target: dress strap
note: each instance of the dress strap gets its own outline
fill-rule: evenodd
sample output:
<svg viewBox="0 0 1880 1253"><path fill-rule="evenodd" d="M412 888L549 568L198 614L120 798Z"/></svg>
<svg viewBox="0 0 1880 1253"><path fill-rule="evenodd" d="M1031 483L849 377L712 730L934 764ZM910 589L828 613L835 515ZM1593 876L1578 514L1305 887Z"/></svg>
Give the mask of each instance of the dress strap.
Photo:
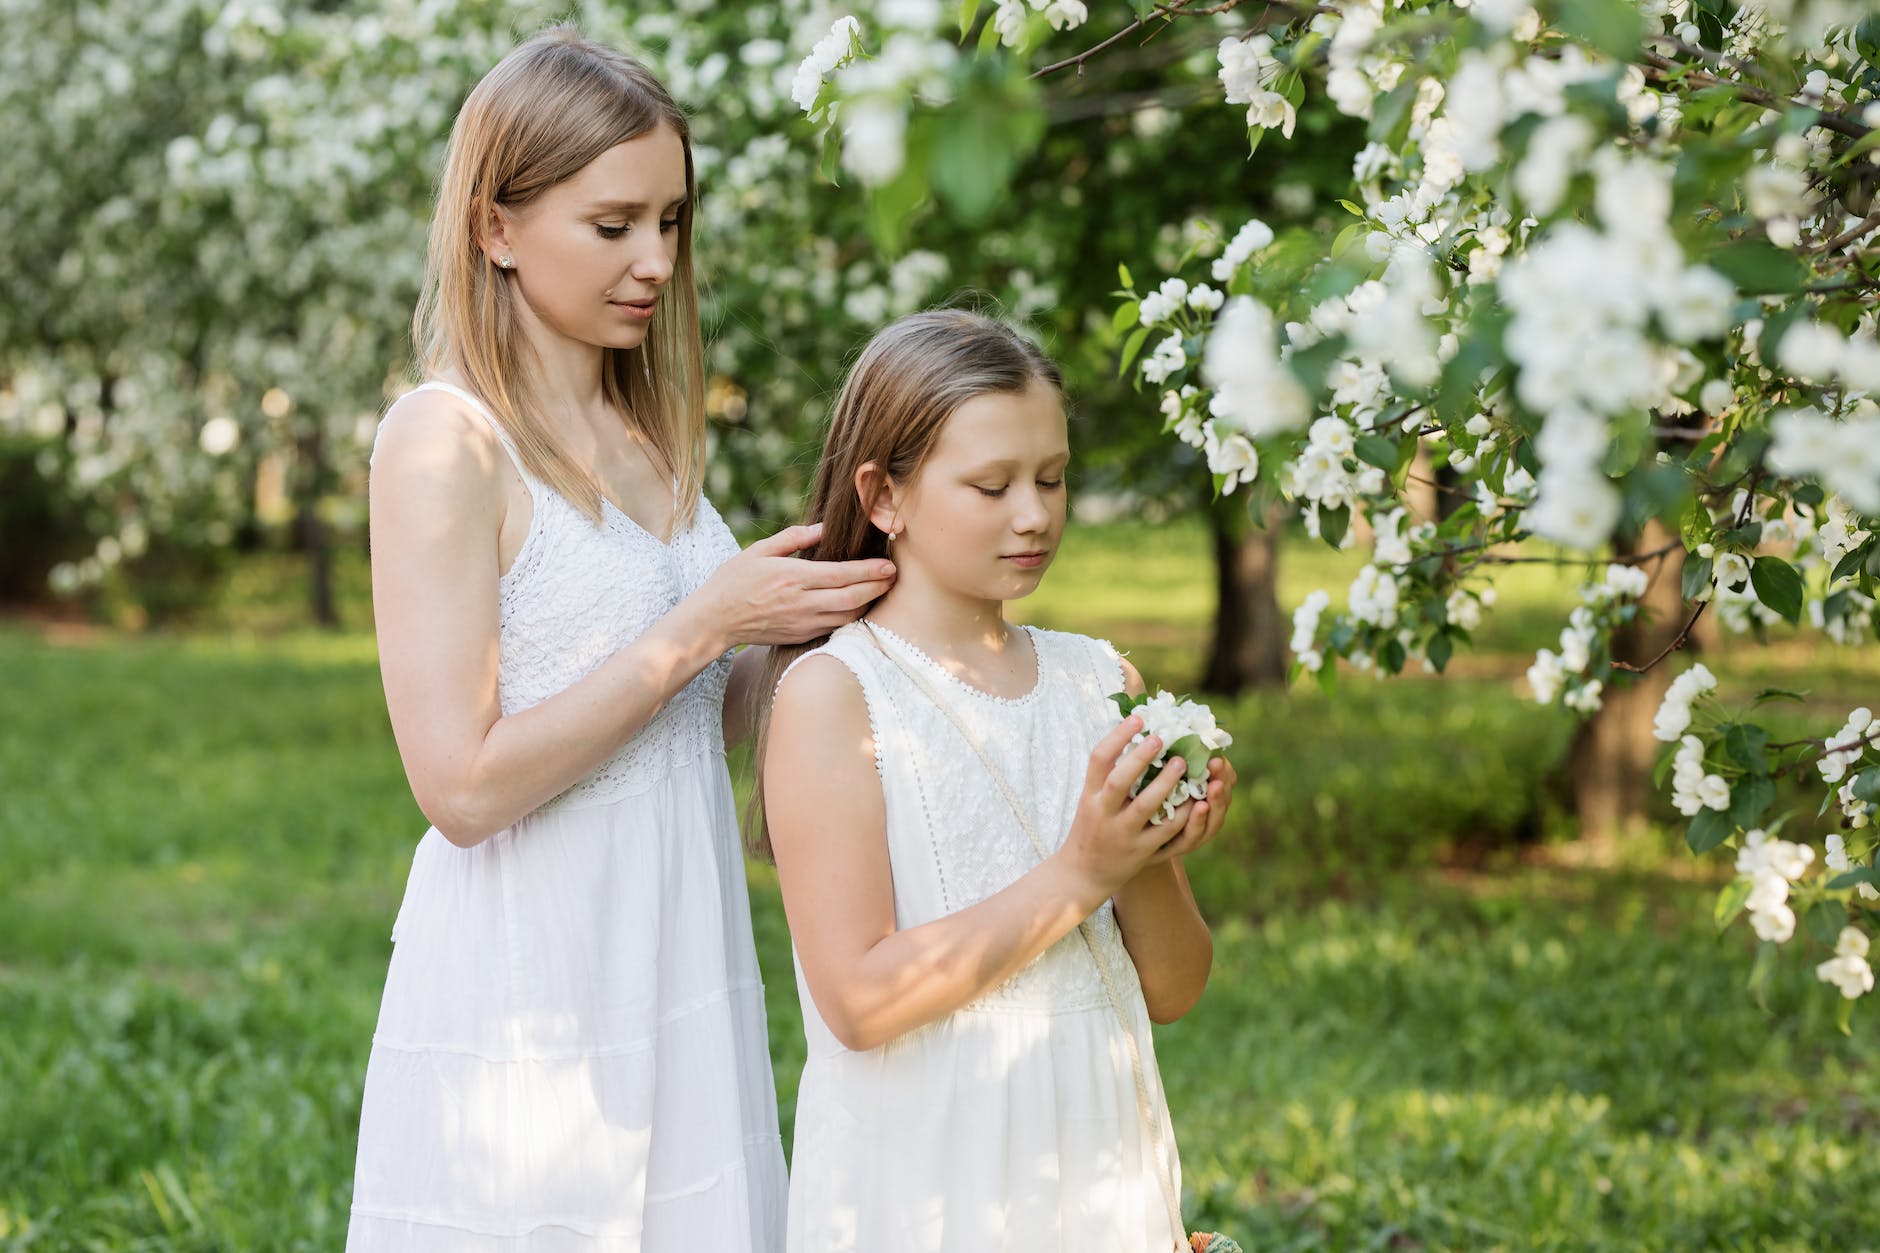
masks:
<svg viewBox="0 0 1880 1253"><path fill-rule="evenodd" d="M412 392L432 390L445 392L456 397L471 406L487 423L501 444L526 485L533 485L533 476L528 472L514 443L493 412L482 400L469 390L442 380L433 379L420 383Z"/></svg>

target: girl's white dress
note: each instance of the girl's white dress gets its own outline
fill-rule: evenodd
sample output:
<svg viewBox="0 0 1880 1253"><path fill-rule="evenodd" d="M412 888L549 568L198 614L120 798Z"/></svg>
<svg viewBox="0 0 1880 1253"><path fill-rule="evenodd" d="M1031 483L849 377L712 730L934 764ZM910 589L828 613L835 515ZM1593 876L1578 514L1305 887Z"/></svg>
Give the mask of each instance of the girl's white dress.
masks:
<svg viewBox="0 0 1880 1253"><path fill-rule="evenodd" d="M797 967L808 1053L798 1098L789 1206L790 1253L1168 1253L1176 1244L1119 1023L1083 940L1072 932L1011 979L953 1014L868 1052L849 1051L830 1034ZM909 929L972 905L1008 886L1037 864L1037 855L981 760L930 698L879 649L864 626L851 623L813 653L834 656L856 676L866 699L885 804L897 928ZM1030 628L1038 665L1037 685L1024 697L1003 700L966 685L909 642L878 627L882 643L923 675L991 753L1049 846L1061 844L1074 816L1090 752L1119 716L1107 697L1124 687L1119 661L1107 642ZM1107 903L1095 916L1099 950L1115 977L1143 1056L1162 1144L1179 1189L1179 1169L1137 974Z"/></svg>
<svg viewBox="0 0 1880 1253"><path fill-rule="evenodd" d="M627 1253L690 1249L773 1251L782 1245L787 1188L733 794L725 767L720 717L729 657L709 665L618 753L555 799L474 848L456 848L433 828L420 841L393 934L395 944L367 1070L348 1245L350 1253ZM523 470L534 505L530 531L499 589L501 709L513 714L565 689L650 627L738 550L711 503L701 500L693 524L664 544L610 505L600 527ZM431 382L477 406L515 459L515 450L487 410L465 391Z"/></svg>

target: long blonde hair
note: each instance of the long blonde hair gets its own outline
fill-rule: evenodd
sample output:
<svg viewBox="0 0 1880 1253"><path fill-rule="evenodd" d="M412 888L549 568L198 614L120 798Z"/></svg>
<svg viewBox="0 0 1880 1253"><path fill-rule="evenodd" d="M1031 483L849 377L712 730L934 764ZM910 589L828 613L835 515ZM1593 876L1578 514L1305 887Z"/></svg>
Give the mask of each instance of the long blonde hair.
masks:
<svg viewBox="0 0 1880 1253"><path fill-rule="evenodd" d="M678 246L674 274L638 350L605 350L602 387L610 405L632 418L677 479L675 527L689 523L702 490L705 450L703 365L692 251L695 183L688 119L647 67L615 49L586 40L570 25L559 25L531 38L500 61L471 91L452 128L429 239L425 286L413 320L413 338L426 376L456 367L509 433L529 471L599 521L603 497L597 478L556 443L541 417L534 358L519 319L521 296L508 273L492 265L480 242L494 206L519 209L575 174L607 149L665 125L678 134L685 152L686 200L678 212Z"/></svg>
<svg viewBox="0 0 1880 1253"><path fill-rule="evenodd" d="M907 315L879 331L866 345L844 381L831 418L803 522L823 524L818 543L800 555L810 559L839 562L888 556L887 536L869 520L869 508L856 489L857 471L870 462L898 484L912 484L930 455L948 418L967 401L988 393L1021 393L1037 382L1062 392L1062 372L1041 350L1011 328L985 315L958 309L942 309ZM758 683L753 785L746 823L752 853L768 861L771 852L764 802L763 773L770 723L770 700L784 671L799 657L828 641L825 635L795 646L773 646Z"/></svg>

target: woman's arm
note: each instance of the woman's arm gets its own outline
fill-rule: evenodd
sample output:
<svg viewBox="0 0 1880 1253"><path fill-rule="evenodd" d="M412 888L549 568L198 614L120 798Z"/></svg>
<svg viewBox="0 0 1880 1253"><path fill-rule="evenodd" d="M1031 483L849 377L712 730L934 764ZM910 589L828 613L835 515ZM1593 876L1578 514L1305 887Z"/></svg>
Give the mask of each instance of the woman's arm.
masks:
<svg viewBox="0 0 1880 1253"><path fill-rule="evenodd" d="M884 581L849 583L854 567L809 563L784 556L815 541L815 530L795 527L732 558L706 585L580 681L529 709L504 717L498 697L497 540L502 521L503 475L514 474L493 432L454 397L419 392L393 405L378 445L370 484L373 598L382 673L393 730L414 796L428 819L453 843L470 846L510 825L590 772L641 729L698 672L738 641L804 637L833 628L886 589Z"/></svg>
<svg viewBox="0 0 1880 1253"><path fill-rule="evenodd" d="M1126 790L1159 749L1150 743L1122 752L1139 721L1128 720L1093 752L1078 820L1062 849L1009 887L964 910L904 931L896 929L883 797L864 697L854 677L834 658L813 657L794 668L777 693L764 775L766 811L792 937L816 1008L837 1039L852 1050L868 1050L946 1015L1007 980L1071 930L1151 857L1162 840L1146 822L1174 787L1180 772L1171 768L1133 801Z"/></svg>
<svg viewBox="0 0 1880 1253"><path fill-rule="evenodd" d="M1196 806L1207 810L1201 837L1190 842L1185 835L1168 857L1144 868L1115 894L1115 911L1124 942L1137 970L1149 1016L1157 1023L1173 1022L1186 1014L1201 997L1211 968L1212 939L1197 907L1180 857L1216 835L1228 807L1234 780L1232 769L1223 759L1212 762L1206 803ZM1125 690L1131 695L1140 695L1146 688L1136 668L1124 659Z"/></svg>

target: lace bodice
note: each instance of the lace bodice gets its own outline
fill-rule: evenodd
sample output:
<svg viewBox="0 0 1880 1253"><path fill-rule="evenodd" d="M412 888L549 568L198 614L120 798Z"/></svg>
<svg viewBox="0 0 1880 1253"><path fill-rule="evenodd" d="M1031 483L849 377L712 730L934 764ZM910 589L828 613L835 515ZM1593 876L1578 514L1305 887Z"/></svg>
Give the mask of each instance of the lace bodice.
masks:
<svg viewBox="0 0 1880 1253"><path fill-rule="evenodd" d="M884 796L898 927L909 928L968 907L1004 889L1037 865L1038 856L982 761L931 697L879 649L865 626L841 627L818 652L836 657L857 676L866 698ZM1090 750L1118 719L1109 695L1123 688L1120 662L1109 643L1071 634L1029 628L1039 670L1035 687L1017 699L998 698L968 686L910 643L877 626L882 647L895 648L904 662L920 671L998 764L1048 847L1060 846L1075 816ZM964 1009L1055 1013L1109 1005L1082 938L1072 932L1018 974ZM1124 949L1110 903L1092 917L1100 952L1125 989L1136 987L1134 967Z"/></svg>
<svg viewBox="0 0 1880 1253"><path fill-rule="evenodd" d="M528 488L533 510L527 537L499 583L499 694L504 715L530 707L568 688L625 646L702 585L739 547L712 503L701 497L691 525L663 543L608 502L598 527L570 502L526 471L508 437L484 405L465 390L433 380L419 388L447 391L471 404L490 423ZM707 666L620 750L542 809L598 805L647 790L676 765L722 750L722 703L730 671L729 653Z"/></svg>

